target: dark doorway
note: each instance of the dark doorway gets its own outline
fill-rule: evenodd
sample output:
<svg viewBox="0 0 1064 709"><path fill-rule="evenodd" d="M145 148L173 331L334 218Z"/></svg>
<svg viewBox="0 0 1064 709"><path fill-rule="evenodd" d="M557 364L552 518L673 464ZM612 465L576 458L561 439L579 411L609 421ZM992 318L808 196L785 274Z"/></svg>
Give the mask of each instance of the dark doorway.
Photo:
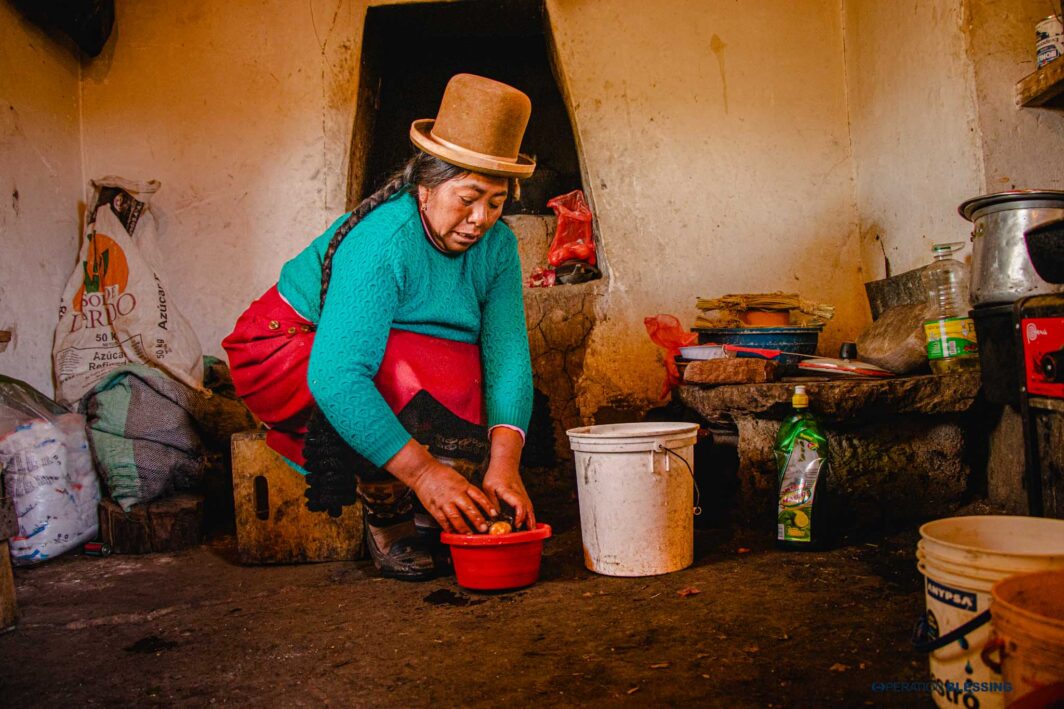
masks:
<svg viewBox="0 0 1064 709"><path fill-rule="evenodd" d="M533 108L521 151L536 156L536 174L521 183L521 199L509 203L506 213L549 214L546 202L549 198L581 187L580 168L568 112L552 71L544 25L543 0L468 0L464 1L369 7L363 33L362 76L352 151L349 200L353 206L383 183L389 174L400 167L413 152L407 133L412 120L434 116L449 77L462 72L482 75L513 85L530 96Z"/></svg>

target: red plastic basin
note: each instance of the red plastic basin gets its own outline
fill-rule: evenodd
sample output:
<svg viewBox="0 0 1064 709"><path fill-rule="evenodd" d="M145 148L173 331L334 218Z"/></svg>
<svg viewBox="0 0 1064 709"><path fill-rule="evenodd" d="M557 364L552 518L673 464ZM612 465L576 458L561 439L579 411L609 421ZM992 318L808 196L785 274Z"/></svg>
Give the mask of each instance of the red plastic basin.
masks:
<svg viewBox="0 0 1064 709"><path fill-rule="evenodd" d="M537 523L535 530L522 531L498 535L441 533L441 541L450 545L452 558L457 581L460 586L473 590L502 590L519 588L533 584L539 576L542 553L543 541L551 536L551 527L544 523Z"/></svg>

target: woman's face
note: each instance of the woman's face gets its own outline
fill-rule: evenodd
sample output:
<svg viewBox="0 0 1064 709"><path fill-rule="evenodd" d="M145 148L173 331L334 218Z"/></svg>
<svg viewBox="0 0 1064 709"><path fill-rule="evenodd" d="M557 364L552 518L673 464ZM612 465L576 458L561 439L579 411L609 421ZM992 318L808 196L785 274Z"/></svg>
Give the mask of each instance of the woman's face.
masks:
<svg viewBox="0 0 1064 709"><path fill-rule="evenodd" d="M418 199L430 231L438 246L450 253L461 253L467 250L489 231L501 215L503 206L508 194L508 180L504 177L490 176L473 173L468 173L449 180L434 188L418 187Z"/></svg>

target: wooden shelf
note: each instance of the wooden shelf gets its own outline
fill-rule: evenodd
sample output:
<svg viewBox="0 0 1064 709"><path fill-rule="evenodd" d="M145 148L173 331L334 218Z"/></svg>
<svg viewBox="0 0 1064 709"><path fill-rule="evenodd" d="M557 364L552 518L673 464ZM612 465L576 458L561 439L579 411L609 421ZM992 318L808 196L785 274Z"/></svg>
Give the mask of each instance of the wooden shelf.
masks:
<svg viewBox="0 0 1064 709"><path fill-rule="evenodd" d="M1064 108L1064 57L1050 62L1018 82L1016 86L1016 101L1018 106L1025 107Z"/></svg>

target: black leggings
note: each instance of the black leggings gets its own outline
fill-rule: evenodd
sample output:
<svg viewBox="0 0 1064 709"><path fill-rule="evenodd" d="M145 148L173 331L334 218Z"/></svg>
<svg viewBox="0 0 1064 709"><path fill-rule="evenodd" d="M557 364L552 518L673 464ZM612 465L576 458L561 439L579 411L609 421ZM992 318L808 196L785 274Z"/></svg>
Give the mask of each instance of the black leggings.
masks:
<svg viewBox="0 0 1064 709"><path fill-rule="evenodd" d="M343 507L362 499L368 523L375 526L385 526L410 519L417 511L424 512L424 507L408 487L385 470L374 465L347 444L331 425L320 409L316 409L310 420L303 450L306 461L308 489L305 493L308 510L324 511L335 517L340 515ZM422 390L396 416L415 440L428 448L430 453L440 459L455 461L455 469L477 484L488 452L487 427L465 421L443 406L426 391Z"/></svg>

